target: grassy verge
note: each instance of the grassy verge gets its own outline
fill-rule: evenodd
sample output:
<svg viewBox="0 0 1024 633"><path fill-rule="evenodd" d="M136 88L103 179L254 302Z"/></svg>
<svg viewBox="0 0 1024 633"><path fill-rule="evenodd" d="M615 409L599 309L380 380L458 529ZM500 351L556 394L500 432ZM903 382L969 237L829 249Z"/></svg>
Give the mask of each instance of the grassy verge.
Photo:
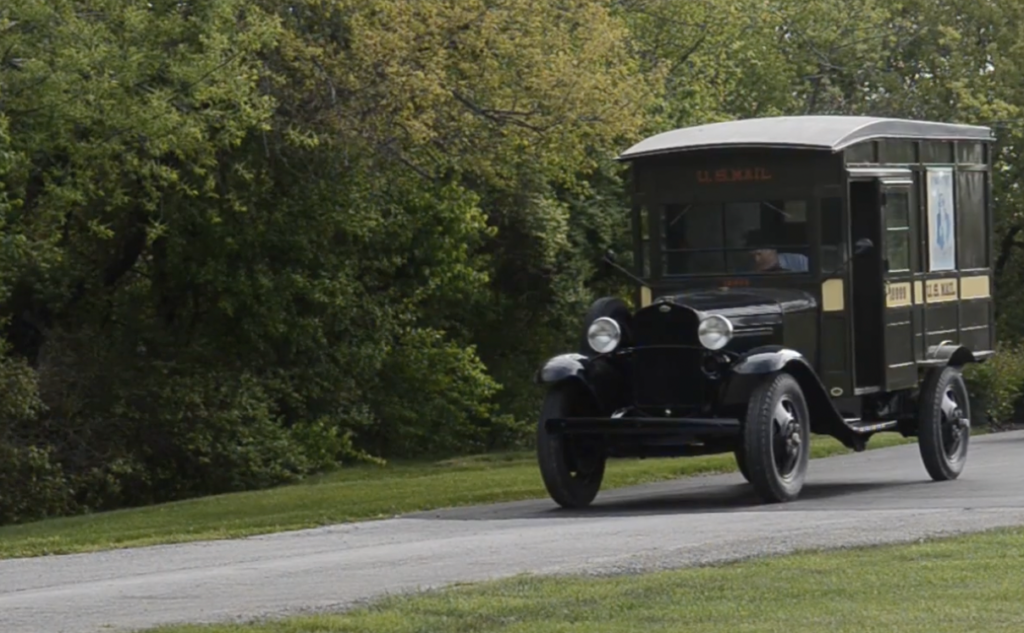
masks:
<svg viewBox="0 0 1024 633"><path fill-rule="evenodd" d="M576 632L650 632L735 633L749 631L789 633L943 632L984 631L1024 631L1024 530L1006 530L967 537L902 546L795 555L713 567L604 579L524 578L463 587L412 597L398 597L346 614L309 617L251 625L175 627L159 629L159 633L345 633L349 632L404 633L439 631L541 633Z"/></svg>
<svg viewBox="0 0 1024 633"><path fill-rule="evenodd" d="M315 478L301 484L258 491L215 496L136 509L57 519L0 528L0 558L86 552L107 549L239 537L391 516L409 512L476 504L546 497L532 454L518 453L483 456L431 463L357 467ZM732 454L695 458L644 460L617 460L608 467L605 488L614 488L701 474L735 471L736 465ZM822 457L850 452L833 439L816 437L812 443L812 457ZM909 441L894 433L874 437L869 446L879 448Z"/></svg>

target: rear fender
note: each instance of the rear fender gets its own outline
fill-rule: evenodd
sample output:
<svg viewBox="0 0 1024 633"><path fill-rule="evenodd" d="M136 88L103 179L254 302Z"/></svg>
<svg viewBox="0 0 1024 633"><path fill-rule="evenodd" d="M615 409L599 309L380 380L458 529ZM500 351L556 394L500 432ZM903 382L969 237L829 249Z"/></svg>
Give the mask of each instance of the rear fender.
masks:
<svg viewBox="0 0 1024 633"><path fill-rule="evenodd" d="M962 345L947 343L941 343L941 344L929 347L925 358L933 364L948 366L961 367L969 363L974 363L979 361L970 349Z"/></svg>

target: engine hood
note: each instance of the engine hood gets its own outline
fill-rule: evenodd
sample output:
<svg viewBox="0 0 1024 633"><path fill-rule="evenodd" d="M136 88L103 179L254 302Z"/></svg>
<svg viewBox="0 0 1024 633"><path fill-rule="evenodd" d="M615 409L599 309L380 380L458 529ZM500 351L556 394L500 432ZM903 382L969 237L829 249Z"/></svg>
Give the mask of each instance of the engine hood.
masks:
<svg viewBox="0 0 1024 633"><path fill-rule="evenodd" d="M738 326L762 326L780 323L784 314L816 310L817 302L813 295L800 290L776 288L745 288L739 289L719 288L696 290L666 295L657 298L652 304L668 303L689 308L703 315L717 314L728 318Z"/></svg>

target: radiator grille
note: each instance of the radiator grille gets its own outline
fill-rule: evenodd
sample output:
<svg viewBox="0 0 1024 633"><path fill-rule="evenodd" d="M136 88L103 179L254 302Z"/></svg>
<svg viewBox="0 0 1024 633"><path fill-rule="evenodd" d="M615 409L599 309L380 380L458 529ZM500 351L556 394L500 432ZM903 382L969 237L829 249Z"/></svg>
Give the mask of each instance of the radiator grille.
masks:
<svg viewBox="0 0 1024 633"><path fill-rule="evenodd" d="M634 387L634 401L639 407L678 408L689 408L702 404L706 378L699 367L703 353L697 336L698 318L695 312L687 308L665 304L647 307L636 314L633 320L635 347L633 367ZM666 312L661 309L664 305L670 306Z"/></svg>

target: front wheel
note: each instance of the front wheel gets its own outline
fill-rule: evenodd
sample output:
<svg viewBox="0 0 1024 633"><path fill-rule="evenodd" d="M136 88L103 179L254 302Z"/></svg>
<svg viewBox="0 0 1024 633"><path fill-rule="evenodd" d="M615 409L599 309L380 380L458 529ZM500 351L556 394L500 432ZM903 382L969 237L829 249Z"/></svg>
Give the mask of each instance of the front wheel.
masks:
<svg viewBox="0 0 1024 633"><path fill-rule="evenodd" d="M750 477L744 452L744 442L742 438L734 450L734 456L736 460L738 470L744 479L749 483L750 481Z"/></svg>
<svg viewBox="0 0 1024 633"><path fill-rule="evenodd" d="M580 508L588 506L595 498L601 486L606 466L606 458L601 444L596 440L582 436L566 436L549 433L545 428L545 422L549 419L596 415L593 398L585 389L573 383L562 383L551 388L546 395L538 425L537 446L538 463L544 484L551 498L563 508Z"/></svg>
<svg viewBox="0 0 1024 633"><path fill-rule="evenodd" d="M809 458L810 425L808 409L804 395L797 380L789 373L778 373L765 379L750 396L743 431L743 457L747 478L764 503L788 502L797 498L804 484Z"/></svg>
<svg viewBox="0 0 1024 633"><path fill-rule="evenodd" d="M959 477L966 463L970 434L970 406L968 392L960 371L954 367L946 367L939 371L931 372L922 388L919 400L918 423L918 443L923 463L930 477L936 481L954 480Z"/></svg>

